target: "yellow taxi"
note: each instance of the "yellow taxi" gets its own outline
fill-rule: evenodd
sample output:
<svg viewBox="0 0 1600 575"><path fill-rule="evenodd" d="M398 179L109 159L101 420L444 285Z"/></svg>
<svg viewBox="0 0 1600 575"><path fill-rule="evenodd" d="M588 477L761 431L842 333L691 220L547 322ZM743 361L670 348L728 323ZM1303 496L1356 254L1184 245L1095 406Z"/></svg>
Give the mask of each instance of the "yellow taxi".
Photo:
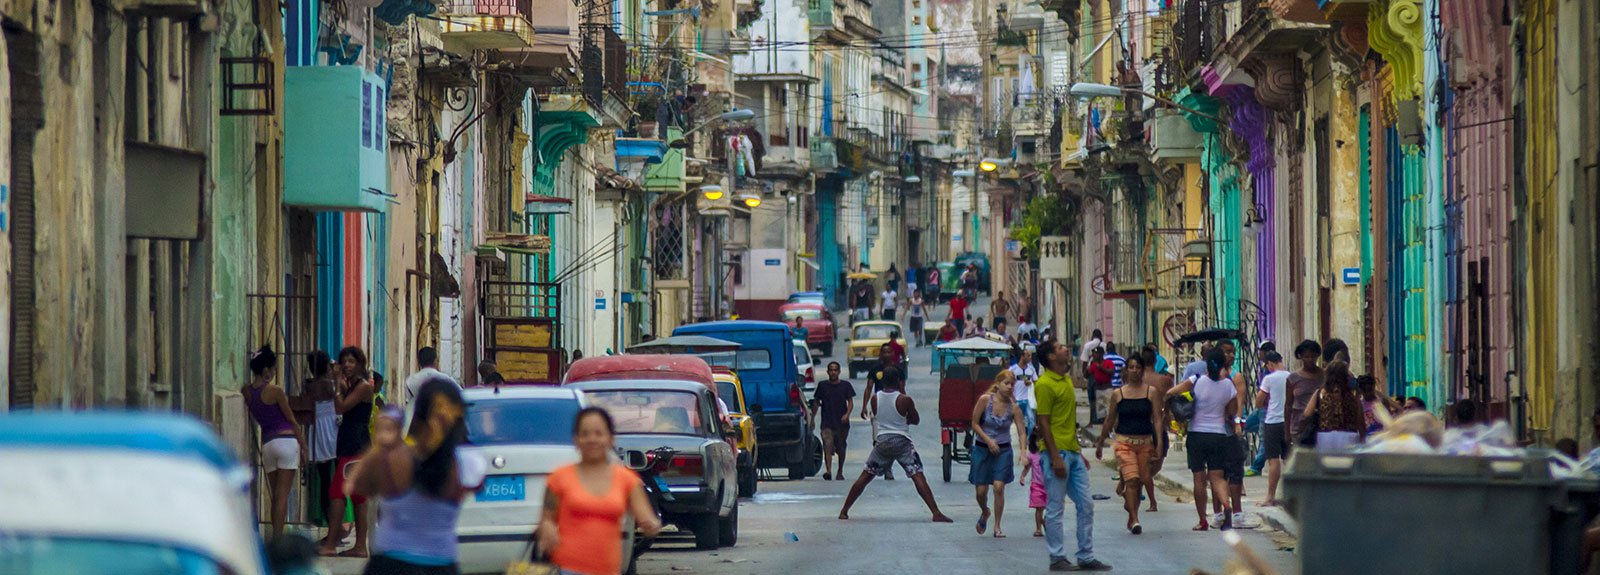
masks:
<svg viewBox="0 0 1600 575"><path fill-rule="evenodd" d="M740 497L750 497L754 495L757 485L757 473L756 464L757 448L755 424L748 411L742 386L742 382L736 373L726 368L714 367L713 374L718 396L728 407L730 424L738 431L736 464L738 476L738 489Z"/></svg>
<svg viewBox="0 0 1600 575"><path fill-rule="evenodd" d="M879 352L882 345L889 342L892 336L900 345L904 346L905 339L900 325L893 321L872 320L855 323L851 326L849 346L849 374L852 379L857 377L859 373L869 371L877 366Z"/></svg>

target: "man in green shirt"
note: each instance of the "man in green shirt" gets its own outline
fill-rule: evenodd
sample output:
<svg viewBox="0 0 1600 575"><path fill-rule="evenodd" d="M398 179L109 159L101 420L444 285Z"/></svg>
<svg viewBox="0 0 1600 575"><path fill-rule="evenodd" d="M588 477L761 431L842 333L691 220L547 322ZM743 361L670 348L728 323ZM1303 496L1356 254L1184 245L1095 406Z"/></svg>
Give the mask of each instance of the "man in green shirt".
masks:
<svg viewBox="0 0 1600 575"><path fill-rule="evenodd" d="M1049 571L1109 571L1111 566L1094 558L1092 546L1093 502L1089 490L1089 462L1081 453L1077 437L1076 414L1077 404L1074 387L1068 373L1074 360L1072 349L1058 340L1050 340L1041 344L1038 351L1044 367L1035 385L1037 427L1042 437L1049 464L1042 465L1047 499L1044 517L1046 542L1050 558ZM1070 497L1076 509L1078 547L1075 566L1066 556L1063 519L1065 500Z"/></svg>

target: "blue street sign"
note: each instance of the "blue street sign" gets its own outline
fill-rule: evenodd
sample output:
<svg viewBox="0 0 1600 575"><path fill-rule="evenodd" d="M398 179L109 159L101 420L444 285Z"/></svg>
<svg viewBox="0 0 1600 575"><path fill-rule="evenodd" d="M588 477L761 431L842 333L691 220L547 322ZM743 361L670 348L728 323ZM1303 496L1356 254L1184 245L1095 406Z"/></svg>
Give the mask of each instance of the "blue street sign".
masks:
<svg viewBox="0 0 1600 575"><path fill-rule="evenodd" d="M781 259L770 258L768 259L764 259L764 265L769 266L781 266Z"/></svg>
<svg viewBox="0 0 1600 575"><path fill-rule="evenodd" d="M1354 267L1348 267L1342 269L1342 280L1344 285L1359 285L1361 282L1361 272L1360 268Z"/></svg>
<svg viewBox="0 0 1600 575"><path fill-rule="evenodd" d="M606 310L606 298L595 298L595 310Z"/></svg>

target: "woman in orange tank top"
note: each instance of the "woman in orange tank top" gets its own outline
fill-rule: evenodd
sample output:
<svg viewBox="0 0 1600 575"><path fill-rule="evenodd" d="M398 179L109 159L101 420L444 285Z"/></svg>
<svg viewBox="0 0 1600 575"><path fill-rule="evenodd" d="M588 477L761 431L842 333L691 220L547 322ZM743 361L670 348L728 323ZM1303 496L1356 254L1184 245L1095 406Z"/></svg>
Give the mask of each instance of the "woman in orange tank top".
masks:
<svg viewBox="0 0 1600 575"><path fill-rule="evenodd" d="M608 412L591 406L579 412L574 425L574 439L581 456L580 462L555 469L547 479L543 513L538 533L540 547L549 551L549 561L564 571L585 575L617 575L621 572L622 544L621 532L624 514L632 514L641 533L651 538L660 532L661 524L644 492L641 479L632 471L612 461L610 455L614 450L614 424Z"/></svg>

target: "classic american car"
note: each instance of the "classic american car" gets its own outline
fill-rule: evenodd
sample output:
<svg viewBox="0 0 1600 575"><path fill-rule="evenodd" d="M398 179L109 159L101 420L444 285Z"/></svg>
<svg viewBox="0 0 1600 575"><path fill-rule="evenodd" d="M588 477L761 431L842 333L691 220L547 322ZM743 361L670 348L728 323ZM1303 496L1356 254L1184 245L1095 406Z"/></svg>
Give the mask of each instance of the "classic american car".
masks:
<svg viewBox="0 0 1600 575"><path fill-rule="evenodd" d="M735 545L738 533L738 475L733 444L727 440L739 431L723 426L711 387L716 385L710 366L701 358L684 355L623 355L580 359L569 367L563 384L582 391L588 404L605 408L615 420L617 447L625 452L647 452L664 446L675 452L661 476L666 489L651 497L664 522L694 533L697 548L706 549Z"/></svg>

